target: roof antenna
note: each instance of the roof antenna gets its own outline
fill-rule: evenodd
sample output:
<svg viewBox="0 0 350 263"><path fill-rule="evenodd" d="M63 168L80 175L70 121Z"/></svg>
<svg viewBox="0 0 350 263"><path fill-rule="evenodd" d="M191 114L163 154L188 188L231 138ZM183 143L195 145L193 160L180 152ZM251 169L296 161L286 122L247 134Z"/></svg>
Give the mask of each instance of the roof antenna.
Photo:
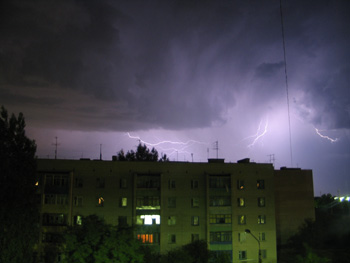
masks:
<svg viewBox="0 0 350 263"><path fill-rule="evenodd" d="M217 140L214 144L214 148L212 149L216 150L216 159L218 159L219 144Z"/></svg>
<svg viewBox="0 0 350 263"><path fill-rule="evenodd" d="M100 160L102 160L102 144L100 144Z"/></svg>
<svg viewBox="0 0 350 263"><path fill-rule="evenodd" d="M57 143L58 138L56 135L55 139L55 143L51 145L54 145L55 147L55 159L57 159L57 148L60 144Z"/></svg>

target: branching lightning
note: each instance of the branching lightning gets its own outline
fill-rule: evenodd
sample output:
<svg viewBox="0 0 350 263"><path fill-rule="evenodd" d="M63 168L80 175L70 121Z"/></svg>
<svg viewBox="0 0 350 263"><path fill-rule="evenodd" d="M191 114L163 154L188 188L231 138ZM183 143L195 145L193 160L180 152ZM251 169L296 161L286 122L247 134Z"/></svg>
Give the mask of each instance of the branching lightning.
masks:
<svg viewBox="0 0 350 263"><path fill-rule="evenodd" d="M262 121L260 121L256 134L251 136L246 137L244 140L252 138L254 138L253 142L247 146L249 147L249 148L255 145L259 139L265 135L267 133L268 129L268 119L266 119L265 125L263 131L262 128Z"/></svg>
<svg viewBox="0 0 350 263"><path fill-rule="evenodd" d="M154 143L148 142L143 140L138 136L132 136L128 131L127 136L131 139L135 139L144 144L148 146L155 147L157 147L168 154L170 156L176 154L187 154L191 155L192 153L186 150L186 149L195 144L200 144L207 145L207 143L202 142L194 140L189 140L185 142L179 141L177 141L165 140ZM173 147L166 147L166 145L170 145Z"/></svg>
<svg viewBox="0 0 350 263"><path fill-rule="evenodd" d="M328 140L332 142L333 143L339 140L337 139L339 138L335 138L335 139L328 137L330 136L323 135L319 132L322 132L318 129L314 127L314 128L316 132L320 137Z"/></svg>

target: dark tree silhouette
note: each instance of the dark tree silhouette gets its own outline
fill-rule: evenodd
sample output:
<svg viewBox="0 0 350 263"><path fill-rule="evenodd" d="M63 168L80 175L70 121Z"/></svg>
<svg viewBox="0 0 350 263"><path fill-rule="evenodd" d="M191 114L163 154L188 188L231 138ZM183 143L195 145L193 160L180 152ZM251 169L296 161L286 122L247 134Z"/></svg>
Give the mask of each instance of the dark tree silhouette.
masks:
<svg viewBox="0 0 350 263"><path fill-rule="evenodd" d="M119 161L144 161L155 162L159 161L162 162L169 161L169 160L166 155L162 155L160 159L158 160L159 155L158 154L157 150L154 148L150 149L144 144L139 143L136 152L132 150L129 151L125 154L123 149L117 153L116 159Z"/></svg>
<svg viewBox="0 0 350 263"><path fill-rule="evenodd" d="M67 231L64 235L64 243L62 247L65 255L64 261L68 263L74 262L97 263L114 262L127 263L131 262L138 263L143 263L143 253L140 242L134 239L132 229L127 227L119 228L108 225L102 219L95 215L86 216L82 221L82 225L77 225L70 228Z"/></svg>
<svg viewBox="0 0 350 263"><path fill-rule="evenodd" d="M35 158L36 146L34 141L26 137L25 132L25 122L22 112L16 117L13 113L10 118L6 109L1 106L0 125L0 222L0 262L32 262L33 256L33 247L37 241L39 230L39 224L38 220L39 216L37 205L36 192L36 162Z"/></svg>

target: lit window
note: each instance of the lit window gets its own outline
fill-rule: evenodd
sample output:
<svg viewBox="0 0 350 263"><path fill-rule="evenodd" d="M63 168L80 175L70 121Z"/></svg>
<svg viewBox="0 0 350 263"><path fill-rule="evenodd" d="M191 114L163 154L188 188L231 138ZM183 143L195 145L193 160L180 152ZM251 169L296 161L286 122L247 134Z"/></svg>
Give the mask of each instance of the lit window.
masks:
<svg viewBox="0 0 350 263"><path fill-rule="evenodd" d="M257 180L257 189L265 189L265 185L264 180Z"/></svg>
<svg viewBox="0 0 350 263"><path fill-rule="evenodd" d="M242 225L246 224L246 216L244 215L239 215L238 218L238 224Z"/></svg>
<svg viewBox="0 0 350 263"><path fill-rule="evenodd" d="M265 207L265 198L264 197L260 197L259 199L258 197L258 206L261 207Z"/></svg>
<svg viewBox="0 0 350 263"><path fill-rule="evenodd" d="M266 223L266 219L265 215L259 215L258 218L258 224L265 224Z"/></svg>
<svg viewBox="0 0 350 263"><path fill-rule="evenodd" d="M240 207L244 207L245 205L245 199L241 197L237 199L238 206Z"/></svg>
<svg viewBox="0 0 350 263"><path fill-rule="evenodd" d="M152 243L154 242L153 238L153 234L138 234L137 237L137 239L142 241L142 243Z"/></svg>
<svg viewBox="0 0 350 263"><path fill-rule="evenodd" d="M74 224L77 225L82 225L82 216L80 215L78 215L74 217Z"/></svg>
<svg viewBox="0 0 350 263"><path fill-rule="evenodd" d="M176 223L176 217L174 216L169 216L168 219L168 225L175 225Z"/></svg>
<svg viewBox="0 0 350 263"><path fill-rule="evenodd" d="M97 206L102 207L104 206L104 198L102 197L98 197L97 200Z"/></svg>
<svg viewBox="0 0 350 263"><path fill-rule="evenodd" d="M244 180L237 180L237 189L239 190L243 190L245 188L244 184Z"/></svg>
<svg viewBox="0 0 350 263"><path fill-rule="evenodd" d="M35 186L39 186L39 182L37 181L35 184Z"/></svg>
<svg viewBox="0 0 350 263"><path fill-rule="evenodd" d="M198 226L199 224L199 216L192 216L192 225L194 226Z"/></svg>
<svg viewBox="0 0 350 263"><path fill-rule="evenodd" d="M247 258L247 252L245 251L239 251L239 260L246 260Z"/></svg>
<svg viewBox="0 0 350 263"><path fill-rule="evenodd" d="M141 225L159 225L160 223L160 215L139 215L138 217L137 215L137 220L136 224Z"/></svg>
<svg viewBox="0 0 350 263"><path fill-rule="evenodd" d="M127 207L127 199L128 198L124 197L122 199L121 197L120 203L121 207Z"/></svg>
<svg viewBox="0 0 350 263"><path fill-rule="evenodd" d="M231 214L210 214L209 220L210 224L231 224L232 220L231 218Z"/></svg>

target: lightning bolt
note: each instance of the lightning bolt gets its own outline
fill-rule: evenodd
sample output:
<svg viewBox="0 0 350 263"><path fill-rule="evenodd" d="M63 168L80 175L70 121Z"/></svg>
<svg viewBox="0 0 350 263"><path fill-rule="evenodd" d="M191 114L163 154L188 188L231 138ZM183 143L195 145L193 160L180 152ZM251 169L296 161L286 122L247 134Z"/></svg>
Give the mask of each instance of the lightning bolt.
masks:
<svg viewBox="0 0 350 263"><path fill-rule="evenodd" d="M135 139L144 144L148 146L156 147L156 146L169 155L169 156L180 153L191 154L191 152L185 150L194 144L202 144L207 145L207 143L194 140L189 140L184 142L182 141L177 141L165 140L154 143L149 142L141 139L141 137L137 136L132 136L129 132L125 134L131 139ZM174 147L166 147L167 143L169 145L176 146Z"/></svg>
<svg viewBox="0 0 350 263"><path fill-rule="evenodd" d="M268 119L266 119L264 130L261 129L262 123L262 121L260 121L256 134L248 137L243 140L247 139L254 138L253 142L247 146L250 148L255 145L257 141L267 133L268 125Z"/></svg>
<svg viewBox="0 0 350 263"><path fill-rule="evenodd" d="M339 138L335 138L335 139L328 137L330 136L323 135L320 133L320 129L319 131L318 129L314 127L314 128L316 132L320 137L328 140L332 142L333 143L339 140L337 139Z"/></svg>

